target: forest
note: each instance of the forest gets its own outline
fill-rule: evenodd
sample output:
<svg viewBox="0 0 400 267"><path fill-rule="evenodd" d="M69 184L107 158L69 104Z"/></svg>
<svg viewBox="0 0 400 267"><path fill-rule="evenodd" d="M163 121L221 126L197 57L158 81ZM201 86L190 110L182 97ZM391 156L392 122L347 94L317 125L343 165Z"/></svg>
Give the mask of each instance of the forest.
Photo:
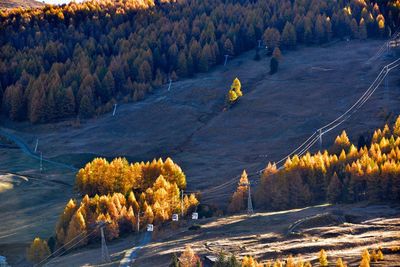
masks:
<svg viewBox="0 0 400 267"><path fill-rule="evenodd" d="M173 213L187 215L194 211L199 202L194 195L184 195L182 200L181 190L186 187L186 178L180 167L169 158L164 161L160 159L151 162L129 163L125 158L117 158L109 162L105 159L97 158L78 171L76 179L76 190L84 196L81 201L70 199L59 218L55 231L55 237L50 238L47 242L37 238L33 241L31 251L28 251L28 258L37 263L56 250L62 251L68 249L83 246L91 242L96 242L100 240L99 223L106 223L105 230L105 236L107 240L112 240L122 235L140 231L150 224L159 225L171 219Z"/></svg>
<svg viewBox="0 0 400 267"><path fill-rule="evenodd" d="M312 154L308 152L303 156L295 155L287 159L282 169L278 169L274 163L269 163L262 174L256 189L254 201L257 208L265 209L280 210L297 207L302 207L326 202L335 203L352 203L360 201L381 202L388 201L397 203L400 199L400 115L391 128L387 124L381 129L376 129L370 139L361 136L357 146L351 143L345 131L335 139L334 145L330 149ZM232 198L228 210L233 212L245 210L248 187L244 184L248 183L247 173L244 171L240 179L238 187Z"/></svg>
<svg viewBox="0 0 400 267"><path fill-rule="evenodd" d="M235 56L256 47L260 39L268 48L267 54L278 46L283 50L295 49L297 45L309 45L326 43L335 38L380 38L388 36L399 24L399 0L382 1L352 0L327 1L323 0L219 1L213 0L173 1L133 0L96 0L57 6L48 5L32 9L8 9L0 11L0 83L1 113L12 120L28 120L33 123L40 123L56 121L66 118L86 118L95 116L111 110L114 103L143 100L145 95L168 81L191 76L199 72L205 72L223 61L225 55Z"/></svg>

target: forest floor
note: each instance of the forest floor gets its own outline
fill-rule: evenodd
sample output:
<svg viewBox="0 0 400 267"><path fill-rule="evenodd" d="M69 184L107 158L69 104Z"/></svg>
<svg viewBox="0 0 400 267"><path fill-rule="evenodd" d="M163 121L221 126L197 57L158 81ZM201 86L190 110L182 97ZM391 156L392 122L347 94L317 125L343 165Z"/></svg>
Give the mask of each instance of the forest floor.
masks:
<svg viewBox="0 0 400 267"><path fill-rule="evenodd" d="M44 157L80 167L96 156L114 157L125 156L132 161L150 160L154 158L170 156L186 173L189 190L214 187L239 174L244 168L251 172L263 168L268 161L276 161L298 146L319 127L331 121L353 104L369 86L384 65L394 59L386 56L369 65L364 63L379 50L384 41L361 41L339 42L327 47L302 47L284 54L277 75L269 75L269 58L264 55L260 61L253 61L254 52L246 53L231 60L226 67L219 66L205 74L200 74L193 78L174 82L169 92L165 85L138 103L119 104L116 115L108 114L82 122L78 128L70 121L39 125L12 122L2 119L1 126L22 139L33 149L38 138L38 151L42 152ZM2 218L0 226L0 255L15 255L14 248L23 247L36 236L47 237L54 231L55 223L65 204L73 194L74 173L70 170L44 162L44 171L39 172L39 162L15 148L0 145L0 170L5 174L0 177L5 185L0 187L0 207ZM331 144L338 133L345 128L351 140L356 142L360 134L365 134L382 125L389 119L400 113L399 96L400 83L397 69L389 77L389 86L386 95L383 86L375 93L362 109L336 130L324 137L324 145ZM226 94L235 76L240 78L244 95L231 109L223 111ZM226 203L228 194L223 197L217 195L211 201ZM7 173L16 173L26 178L11 177Z"/></svg>

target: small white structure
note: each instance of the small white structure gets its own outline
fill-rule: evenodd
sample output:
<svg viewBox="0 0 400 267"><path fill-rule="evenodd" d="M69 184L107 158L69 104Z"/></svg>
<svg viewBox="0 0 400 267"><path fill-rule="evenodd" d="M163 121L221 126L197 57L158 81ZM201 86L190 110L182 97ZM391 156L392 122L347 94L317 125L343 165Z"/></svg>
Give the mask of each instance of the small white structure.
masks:
<svg viewBox="0 0 400 267"><path fill-rule="evenodd" d="M172 214L172 221L178 221L179 219L178 214Z"/></svg>
<svg viewBox="0 0 400 267"><path fill-rule="evenodd" d="M193 212L192 215L192 219L194 220L198 220L198 213L197 212Z"/></svg>
<svg viewBox="0 0 400 267"><path fill-rule="evenodd" d="M148 224L147 227L147 231L149 232L153 232L154 228L153 224Z"/></svg>

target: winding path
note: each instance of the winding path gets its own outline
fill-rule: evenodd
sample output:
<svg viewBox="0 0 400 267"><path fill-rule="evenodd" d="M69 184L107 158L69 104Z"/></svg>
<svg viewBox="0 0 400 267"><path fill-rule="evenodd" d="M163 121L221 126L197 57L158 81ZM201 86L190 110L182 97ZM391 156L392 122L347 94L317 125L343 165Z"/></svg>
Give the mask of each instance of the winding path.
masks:
<svg viewBox="0 0 400 267"><path fill-rule="evenodd" d="M40 155L33 152L29 147L21 138L16 135L11 133L4 128L0 127L0 135L15 143L21 150L23 153L32 158L39 160L41 159ZM77 171L78 169L71 165L55 161L42 157L42 161L45 162L64 168L68 169L72 171Z"/></svg>
<svg viewBox="0 0 400 267"><path fill-rule="evenodd" d="M126 252L124 257L120 262L120 267L129 267L134 262L138 252L141 249L151 241L151 232L145 232L142 237L137 246L133 247Z"/></svg>

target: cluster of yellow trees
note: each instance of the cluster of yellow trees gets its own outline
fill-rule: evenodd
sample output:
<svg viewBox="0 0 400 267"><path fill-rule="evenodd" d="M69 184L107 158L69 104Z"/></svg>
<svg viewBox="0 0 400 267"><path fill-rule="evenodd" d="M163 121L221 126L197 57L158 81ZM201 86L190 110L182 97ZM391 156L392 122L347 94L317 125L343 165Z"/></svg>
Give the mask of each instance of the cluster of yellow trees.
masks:
<svg viewBox="0 0 400 267"><path fill-rule="evenodd" d="M76 188L83 194L88 194L89 196L109 194L115 192L126 194L131 191L145 191L152 185L161 174L168 183L175 184L178 189L186 189L186 178L181 168L168 157L164 162L161 158L150 162L130 163L124 158L116 158L110 162L103 158L96 158L91 162L87 163L85 167L80 169L76 177Z"/></svg>
<svg viewBox="0 0 400 267"><path fill-rule="evenodd" d="M241 90L241 83L239 79L237 78L235 78L228 93L228 99L230 103L234 103L236 101L241 97L243 96L243 94Z"/></svg>
<svg viewBox="0 0 400 267"><path fill-rule="evenodd" d="M225 258L220 256L218 260L214 266L221 267L274 267L312 267L311 261L304 261L302 257L295 258L291 255L286 258L286 262L285 260L276 259L275 261L268 261L263 263L259 262L251 256L244 256L241 262L237 261L235 256L233 254L232 257L226 261L220 260ZM367 249L362 252L362 259L359 267L369 267L371 261L375 262L382 261L384 258L383 254L380 248L377 250L371 250L371 255ZM330 266L343 267L347 267L347 265L341 258L337 258L336 262L333 265L329 263L328 258L327 252L323 249L321 249L318 255L318 260L319 266L324 267Z"/></svg>
<svg viewBox="0 0 400 267"><path fill-rule="evenodd" d="M181 189L185 188L186 184L185 176L180 167L169 158L165 162L161 159L150 162L129 164L127 160L122 158L117 158L110 162L101 158L96 158L77 173L76 185L79 191L86 194L80 204L71 199L65 208L56 227L57 244L62 245L66 244L82 233L88 233L95 229L98 222L102 221L108 223L106 229L106 236L110 240L118 237L120 233L133 232L136 228L139 219L141 228L149 223L159 224L171 219L173 213L181 213ZM184 214L192 210L198 205L198 201L194 195L183 197L183 209ZM88 241L83 239L82 246Z"/></svg>
<svg viewBox="0 0 400 267"><path fill-rule="evenodd" d="M383 129L378 129L374 133L370 144L358 148L350 142L345 131L337 137L333 146L329 151L318 152L314 154L308 152L303 156L294 155L286 160L283 169L278 170L275 164L269 163L261 177L255 196L255 202L259 207L275 209L283 209L302 206L325 201L336 202L350 202L366 200L373 201L400 201L400 116L392 127L385 125Z"/></svg>
<svg viewBox="0 0 400 267"><path fill-rule="evenodd" d="M126 159L118 158L110 162L104 159L96 158L77 173L76 186L81 193L85 194L81 202L71 199L67 204L56 226L56 247L62 247L66 249L85 245L91 240L100 240L99 223L106 223L105 230L105 235L108 240L116 239L122 234L133 232L145 228L148 223L158 225L172 218L172 214L176 213L185 215L193 211L199 202L193 194L184 196L182 204L181 191L186 185L185 176L180 167L168 158L165 162L161 159L150 162L129 164ZM39 259L43 259L47 252L41 247L43 242L36 237L28 253L28 259L36 263Z"/></svg>

